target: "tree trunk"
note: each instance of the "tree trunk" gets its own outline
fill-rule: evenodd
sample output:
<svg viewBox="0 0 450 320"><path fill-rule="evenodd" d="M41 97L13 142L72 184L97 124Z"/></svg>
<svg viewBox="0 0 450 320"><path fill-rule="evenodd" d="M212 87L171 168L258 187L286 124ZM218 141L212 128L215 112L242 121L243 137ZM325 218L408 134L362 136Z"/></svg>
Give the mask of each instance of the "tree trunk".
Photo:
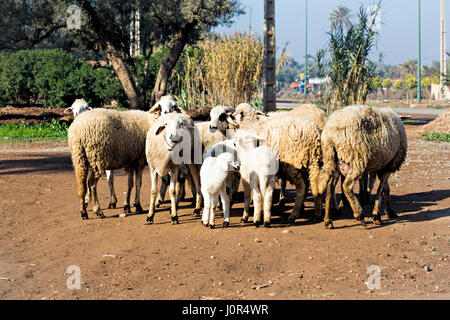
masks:
<svg viewBox="0 0 450 320"><path fill-rule="evenodd" d="M131 110L132 109L144 109L144 99L122 57L121 52L115 47L106 31L106 30L97 13L88 0L76 0L86 14L89 16L91 21L93 34L103 50L107 58L110 62L118 77L129 100Z"/></svg>
<svg viewBox="0 0 450 320"><path fill-rule="evenodd" d="M157 77L154 88L152 94L150 105L152 105L162 97L165 93L167 88L167 83L172 71L176 64L184 48L188 41L189 33L192 25L188 24L180 31L175 39L168 56L162 61Z"/></svg>

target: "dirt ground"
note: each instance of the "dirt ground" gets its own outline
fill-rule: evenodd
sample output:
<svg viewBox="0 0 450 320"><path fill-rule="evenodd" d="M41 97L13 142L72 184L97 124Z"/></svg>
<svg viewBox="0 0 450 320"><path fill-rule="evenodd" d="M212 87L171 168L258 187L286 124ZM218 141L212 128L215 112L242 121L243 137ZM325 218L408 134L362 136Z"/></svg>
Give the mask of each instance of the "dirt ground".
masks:
<svg viewBox="0 0 450 320"><path fill-rule="evenodd" d="M287 224L275 206L272 229L239 224L243 203L233 204L230 228L221 229L221 216L217 217L218 228L212 230L202 226L199 219L191 216L193 210L186 201L180 204L180 225L170 225L169 202L157 211L154 225L144 225L146 214L120 217L127 176L117 171L115 184L119 202L118 209L108 209L109 191L104 177L99 183L99 196L106 219L98 219L89 211L90 219L83 221L80 216L74 174L66 142L0 144L0 299L295 299L450 299L450 143L419 142L421 125L407 125L409 148L407 160L402 169L390 177L391 192L399 218L393 221L383 215L383 226L376 226L369 222L366 229L355 222L349 209L334 220L335 230L327 230L322 223L311 224L307 219L298 219L294 225ZM77 266L81 276L81 289L70 289L67 284L73 277L71 266ZM148 211L149 197L148 168L144 176L142 198L143 209ZM310 196L306 203L306 212L311 214L313 205ZM369 217L373 204L373 200L365 208L365 216ZM291 198L286 209L293 208ZM291 186L290 197L294 194Z"/></svg>

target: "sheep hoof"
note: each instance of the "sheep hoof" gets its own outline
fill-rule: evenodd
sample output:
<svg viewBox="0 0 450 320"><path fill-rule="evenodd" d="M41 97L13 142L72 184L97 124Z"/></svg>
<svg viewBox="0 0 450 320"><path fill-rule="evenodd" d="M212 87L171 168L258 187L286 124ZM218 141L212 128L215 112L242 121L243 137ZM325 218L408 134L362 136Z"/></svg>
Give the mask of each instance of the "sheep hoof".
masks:
<svg viewBox="0 0 450 320"><path fill-rule="evenodd" d="M378 215L377 216L373 216L373 223L376 225L382 225L381 217Z"/></svg>
<svg viewBox="0 0 450 320"><path fill-rule="evenodd" d="M248 222L248 218L241 218L240 223L247 223Z"/></svg>
<svg viewBox="0 0 450 320"><path fill-rule="evenodd" d="M212 229L216 228L215 227L215 225L213 225L209 224L209 228Z"/></svg>
<svg viewBox="0 0 450 320"><path fill-rule="evenodd" d="M295 223L295 219L297 218L290 216L289 216L287 220L289 224L290 223L292 224Z"/></svg>
<svg viewBox="0 0 450 320"><path fill-rule="evenodd" d="M159 200L157 200L155 204L155 207L158 208L163 204L163 201Z"/></svg>
<svg viewBox="0 0 450 320"><path fill-rule="evenodd" d="M146 220L145 225L148 225L153 224L153 217L147 217Z"/></svg>
<svg viewBox="0 0 450 320"><path fill-rule="evenodd" d="M398 215L394 212L396 211L390 210L387 212L388 217L391 219L399 218L398 217Z"/></svg>
<svg viewBox="0 0 450 320"><path fill-rule="evenodd" d="M270 227L270 222L264 222L264 227L266 228L270 228L271 226Z"/></svg>
<svg viewBox="0 0 450 320"><path fill-rule="evenodd" d="M98 211L100 212L96 212L96 216L97 216L101 218L105 218L105 216L102 211Z"/></svg>
<svg viewBox="0 0 450 320"><path fill-rule="evenodd" d="M136 214L141 214L143 213L143 209L141 205L139 204L135 204L135 207L136 211L135 209Z"/></svg>
<svg viewBox="0 0 450 320"><path fill-rule="evenodd" d="M116 207L116 203L110 203L109 202L108 209L115 209Z"/></svg>
<svg viewBox="0 0 450 320"><path fill-rule="evenodd" d="M362 226L366 227L367 226L365 221L364 218L365 217L359 217L358 216L357 221L359 221Z"/></svg>
<svg viewBox="0 0 450 320"><path fill-rule="evenodd" d="M129 205L124 205L123 211L126 213L131 213L131 209Z"/></svg>
<svg viewBox="0 0 450 320"><path fill-rule="evenodd" d="M178 217L179 216L173 216L172 218L171 216L172 224L172 225L179 224Z"/></svg>
<svg viewBox="0 0 450 320"><path fill-rule="evenodd" d="M203 226L208 227L209 225L209 223L204 223L203 221L201 222Z"/></svg>
<svg viewBox="0 0 450 320"><path fill-rule="evenodd" d="M196 217L200 216L201 209L194 209L193 216Z"/></svg>
<svg viewBox="0 0 450 320"><path fill-rule="evenodd" d="M88 220L89 219L88 216L87 212L81 212L81 216L82 220Z"/></svg>
<svg viewBox="0 0 450 320"><path fill-rule="evenodd" d="M223 228L225 228L229 226L229 222L228 221L224 221L223 224Z"/></svg>
<svg viewBox="0 0 450 320"><path fill-rule="evenodd" d="M254 222L255 227L257 227L257 229L260 225L260 223L261 222L258 221Z"/></svg>
<svg viewBox="0 0 450 320"><path fill-rule="evenodd" d="M333 224L331 220L327 221L325 221L324 224L326 229L334 229L334 228Z"/></svg>

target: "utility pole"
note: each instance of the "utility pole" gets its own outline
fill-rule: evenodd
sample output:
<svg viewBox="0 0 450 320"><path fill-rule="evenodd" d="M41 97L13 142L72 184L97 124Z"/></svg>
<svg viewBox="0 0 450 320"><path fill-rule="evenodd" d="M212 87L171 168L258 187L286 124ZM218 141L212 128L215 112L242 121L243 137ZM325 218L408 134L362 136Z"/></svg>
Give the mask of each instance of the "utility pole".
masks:
<svg viewBox="0 0 450 320"><path fill-rule="evenodd" d="M417 81L417 100L419 104L421 101L421 0L418 0L418 59L417 72L418 76Z"/></svg>
<svg viewBox="0 0 450 320"><path fill-rule="evenodd" d="M263 104L263 112L274 111L276 108L276 80L275 55L276 51L275 42L275 0L265 0L264 13L264 58L263 75L264 81Z"/></svg>
<svg viewBox="0 0 450 320"><path fill-rule="evenodd" d="M304 98L307 99L307 94L308 74L308 0L305 0L305 79L304 94Z"/></svg>
<svg viewBox="0 0 450 320"><path fill-rule="evenodd" d="M447 68L446 47L446 35L445 14L445 0L441 0L441 31L440 52L440 93L442 94L444 91L444 80L446 73L447 75Z"/></svg>

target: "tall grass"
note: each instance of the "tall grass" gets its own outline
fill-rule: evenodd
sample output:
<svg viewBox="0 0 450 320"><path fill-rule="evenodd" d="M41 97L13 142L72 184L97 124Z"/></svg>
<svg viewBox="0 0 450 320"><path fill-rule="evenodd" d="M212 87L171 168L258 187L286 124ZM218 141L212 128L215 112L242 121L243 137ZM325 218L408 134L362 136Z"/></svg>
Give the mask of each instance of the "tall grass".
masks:
<svg viewBox="0 0 450 320"><path fill-rule="evenodd" d="M257 94L262 78L263 45L260 39L251 34L236 33L232 35L220 35L214 34L198 44L196 48L185 52L185 61L184 76L179 75L179 81L182 89L178 99L185 108L190 109L205 106L213 106L219 104L233 106L243 102L250 102Z"/></svg>

